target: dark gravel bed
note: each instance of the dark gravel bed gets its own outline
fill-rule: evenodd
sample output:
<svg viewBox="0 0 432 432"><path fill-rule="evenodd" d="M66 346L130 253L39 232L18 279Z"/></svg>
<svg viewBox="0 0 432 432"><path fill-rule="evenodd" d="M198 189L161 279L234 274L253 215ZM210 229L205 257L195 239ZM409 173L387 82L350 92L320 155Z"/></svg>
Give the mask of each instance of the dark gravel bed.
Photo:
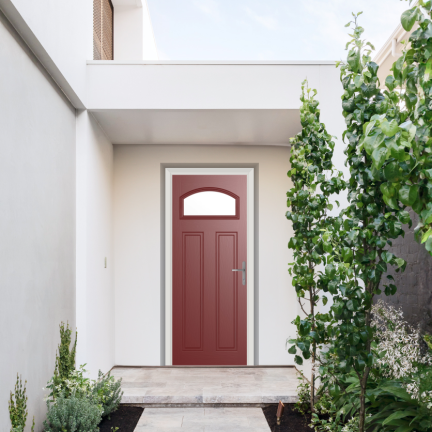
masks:
<svg viewBox="0 0 432 432"><path fill-rule="evenodd" d="M99 425L100 432L113 432L117 426L118 428L118 432L133 432L139 420L144 409L139 407L129 406L120 405L118 409L110 415L110 419L106 416Z"/></svg>
<svg viewBox="0 0 432 432"><path fill-rule="evenodd" d="M286 404L285 407L284 413L283 413L280 426L277 425L276 421L277 404L272 404L263 408L263 412L265 416L271 431L274 432L314 432L308 425L310 424L310 416L306 417L293 410L295 404Z"/></svg>

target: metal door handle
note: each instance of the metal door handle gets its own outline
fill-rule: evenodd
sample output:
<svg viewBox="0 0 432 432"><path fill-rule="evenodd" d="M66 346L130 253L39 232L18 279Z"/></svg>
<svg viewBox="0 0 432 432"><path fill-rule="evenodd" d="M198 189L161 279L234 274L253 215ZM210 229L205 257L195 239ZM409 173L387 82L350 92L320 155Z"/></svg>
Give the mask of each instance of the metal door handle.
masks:
<svg viewBox="0 0 432 432"><path fill-rule="evenodd" d="M245 285L246 283L246 264L243 260L242 267L242 269L232 269L233 272L241 271L242 273L242 285Z"/></svg>

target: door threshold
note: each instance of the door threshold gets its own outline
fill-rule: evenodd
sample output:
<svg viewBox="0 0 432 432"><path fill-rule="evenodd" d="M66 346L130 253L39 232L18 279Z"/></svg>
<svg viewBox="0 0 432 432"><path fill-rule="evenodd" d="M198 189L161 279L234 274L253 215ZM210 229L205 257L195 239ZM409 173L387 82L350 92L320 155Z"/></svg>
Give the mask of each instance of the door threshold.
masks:
<svg viewBox="0 0 432 432"><path fill-rule="evenodd" d="M167 368L165 369L172 368L296 368L296 365L180 365L158 366L134 365L116 365L112 367L112 369L117 368Z"/></svg>

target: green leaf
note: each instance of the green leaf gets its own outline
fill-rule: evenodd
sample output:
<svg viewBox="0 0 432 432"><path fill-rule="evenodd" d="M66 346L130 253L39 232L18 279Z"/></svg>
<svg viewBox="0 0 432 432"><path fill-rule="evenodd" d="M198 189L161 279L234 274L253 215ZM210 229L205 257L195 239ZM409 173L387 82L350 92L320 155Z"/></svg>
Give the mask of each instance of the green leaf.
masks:
<svg viewBox="0 0 432 432"><path fill-rule="evenodd" d="M391 162L385 166L384 171L384 175L387 180L391 182L396 182L399 177L401 173L401 170L399 166L399 162L393 161Z"/></svg>
<svg viewBox="0 0 432 432"><path fill-rule="evenodd" d="M387 148L383 147L379 147L374 150L372 154L373 165L377 170L380 169L386 160L388 156L388 152Z"/></svg>
<svg viewBox="0 0 432 432"><path fill-rule="evenodd" d="M411 221L410 214L406 211L404 210L399 212L398 217L401 223L404 224L409 224Z"/></svg>
<svg viewBox="0 0 432 432"><path fill-rule="evenodd" d="M421 217L421 222L425 225L429 225L432 221L432 203L428 203L425 209L421 211L420 215Z"/></svg>
<svg viewBox="0 0 432 432"><path fill-rule="evenodd" d="M353 333L351 334L350 334L348 339L349 339L350 344L354 346L358 345L358 344L360 341L360 335L357 333Z"/></svg>
<svg viewBox="0 0 432 432"><path fill-rule="evenodd" d="M386 77L385 84L391 92L396 87L394 83L395 83L395 78L391 75L390 75Z"/></svg>
<svg viewBox="0 0 432 432"><path fill-rule="evenodd" d="M292 354L296 354L296 346L294 345L290 347L288 351L288 353Z"/></svg>
<svg viewBox="0 0 432 432"><path fill-rule="evenodd" d="M397 432L411 432L414 428L414 426L405 425L401 425L394 431Z"/></svg>
<svg viewBox="0 0 432 432"><path fill-rule="evenodd" d="M356 73L359 72L360 66L360 50L356 49L353 49L349 51L347 59L347 62L350 67L352 71Z"/></svg>
<svg viewBox="0 0 432 432"><path fill-rule="evenodd" d="M349 300L347 303L347 308L351 311L356 311L358 308L358 304L357 300Z"/></svg>
<svg viewBox="0 0 432 432"><path fill-rule="evenodd" d="M397 266L397 268L399 268L403 267L406 263L406 261L401 258L397 258L395 259Z"/></svg>
<svg viewBox="0 0 432 432"><path fill-rule="evenodd" d="M294 359L295 363L299 365L302 365L303 364L303 360L300 356L296 355Z"/></svg>
<svg viewBox="0 0 432 432"><path fill-rule="evenodd" d="M346 247L344 247L341 252L342 256L343 262L347 263L351 263L353 259L353 252L350 248Z"/></svg>
<svg viewBox="0 0 432 432"><path fill-rule="evenodd" d="M424 233L421 239L421 244L425 243L428 239L432 233L432 228L431 228L425 233Z"/></svg>
<svg viewBox="0 0 432 432"><path fill-rule="evenodd" d="M354 99L355 98L349 98L351 99L343 100L342 105L343 110L349 113L353 113L356 108L356 105Z"/></svg>
<svg viewBox="0 0 432 432"><path fill-rule="evenodd" d="M366 151L369 155L371 155L375 149L379 147L383 142L385 138L384 134L378 131L375 132L375 133L365 138L364 142L364 147Z"/></svg>
<svg viewBox="0 0 432 432"><path fill-rule="evenodd" d="M416 200L418 196L418 186L416 185L411 186L405 185L400 188L399 193L399 198L402 203L407 206L412 206Z"/></svg>
<svg viewBox="0 0 432 432"><path fill-rule="evenodd" d="M299 334L302 336L307 336L309 333L311 329L311 323L308 321L302 320L299 327Z"/></svg>
<svg viewBox="0 0 432 432"><path fill-rule="evenodd" d="M407 393L405 389L402 388L397 384L393 382L387 382L380 386L384 391L388 392L406 401L411 401L411 396Z"/></svg>
<svg viewBox="0 0 432 432"><path fill-rule="evenodd" d="M401 19L401 23L403 27L406 31L410 31L414 25L416 21L417 17L417 7L408 10L402 13Z"/></svg>
<svg viewBox="0 0 432 432"><path fill-rule="evenodd" d="M429 237L426 242L425 245L426 250L432 255L432 237Z"/></svg>
<svg viewBox="0 0 432 432"><path fill-rule="evenodd" d="M323 243L323 248L325 252L330 253L334 250L333 249L330 243L324 242Z"/></svg>
<svg viewBox="0 0 432 432"><path fill-rule="evenodd" d="M430 58L427 63L426 66L426 68L423 80L425 82L429 81L432 75L432 58Z"/></svg>
<svg viewBox="0 0 432 432"><path fill-rule="evenodd" d="M309 334L309 336L313 338L316 342L319 342L319 336L317 332L313 331L312 330Z"/></svg>
<svg viewBox="0 0 432 432"><path fill-rule="evenodd" d="M385 251L383 251L381 255L382 260L386 263L390 263L390 262L394 256L391 252Z"/></svg>
<svg viewBox="0 0 432 432"><path fill-rule="evenodd" d="M406 410L404 411L397 411L393 413L388 417L384 420L382 424L385 425L389 423L393 420L404 418L408 416L414 416L418 413L416 411L410 410Z"/></svg>
<svg viewBox="0 0 432 432"><path fill-rule="evenodd" d="M325 268L325 272L329 279L333 279L335 277L336 273L336 269L333 264L328 264Z"/></svg>
<svg viewBox="0 0 432 432"><path fill-rule="evenodd" d="M322 300L324 307L328 302L328 298L325 296L324 297L323 295Z"/></svg>
<svg viewBox="0 0 432 432"><path fill-rule="evenodd" d="M383 133L389 137L393 137L397 132L399 128L399 127L398 123L394 119L390 122L389 123L387 119L385 119L381 122L380 127Z"/></svg>
<svg viewBox="0 0 432 432"><path fill-rule="evenodd" d="M399 146L396 142L391 142L388 147L390 150L392 158L393 157L399 161L400 162L404 161L406 158L407 154L403 145Z"/></svg>

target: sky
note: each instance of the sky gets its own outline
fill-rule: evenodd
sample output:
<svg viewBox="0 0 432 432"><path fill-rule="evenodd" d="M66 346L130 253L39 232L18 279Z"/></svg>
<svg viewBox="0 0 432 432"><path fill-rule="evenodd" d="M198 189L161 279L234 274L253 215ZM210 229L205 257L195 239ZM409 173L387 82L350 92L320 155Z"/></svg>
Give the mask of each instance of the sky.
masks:
<svg viewBox="0 0 432 432"><path fill-rule="evenodd" d="M385 43L399 23L402 12L408 8L408 1L401 0L234 0L147 0L150 12L160 60L338 60L346 58L345 45L349 39L348 29L343 26L352 19L351 13L363 11L359 22L365 29L365 38L374 44L377 50Z"/></svg>

